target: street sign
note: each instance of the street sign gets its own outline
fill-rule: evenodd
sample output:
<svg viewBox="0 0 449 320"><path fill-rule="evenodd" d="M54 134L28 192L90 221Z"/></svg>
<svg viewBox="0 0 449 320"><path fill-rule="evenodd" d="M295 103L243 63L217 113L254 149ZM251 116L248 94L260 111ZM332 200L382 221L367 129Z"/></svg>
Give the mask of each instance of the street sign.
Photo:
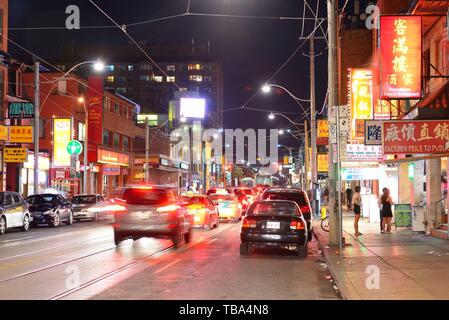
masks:
<svg viewBox="0 0 449 320"><path fill-rule="evenodd" d="M71 140L67 145L67 150L70 155L74 154L77 155L81 154L83 148L82 144L79 141L75 140Z"/></svg>
<svg viewBox="0 0 449 320"><path fill-rule="evenodd" d="M335 124L329 124L329 143L333 144L337 143L337 125Z"/></svg>
<svg viewBox="0 0 449 320"><path fill-rule="evenodd" d="M340 125L340 129L339 127L340 133L340 137L344 136L347 137L349 136L349 128L350 128L349 124L350 122L348 118L341 118L339 119Z"/></svg>
<svg viewBox="0 0 449 320"><path fill-rule="evenodd" d="M9 142L14 143L33 143L33 127L31 126L10 126L9 129Z"/></svg>
<svg viewBox="0 0 449 320"><path fill-rule="evenodd" d="M382 145L382 121L378 120L365 120L365 128L364 132L365 138L365 145Z"/></svg>
<svg viewBox="0 0 449 320"><path fill-rule="evenodd" d="M19 163L26 162L27 160L27 149L25 148L13 148L5 147L4 150L4 162L13 163Z"/></svg>

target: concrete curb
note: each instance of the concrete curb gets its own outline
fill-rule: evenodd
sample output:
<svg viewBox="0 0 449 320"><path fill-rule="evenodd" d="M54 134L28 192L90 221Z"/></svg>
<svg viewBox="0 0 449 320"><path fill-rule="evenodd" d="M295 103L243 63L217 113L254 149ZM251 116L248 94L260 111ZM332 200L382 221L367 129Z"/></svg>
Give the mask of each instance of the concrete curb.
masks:
<svg viewBox="0 0 449 320"><path fill-rule="evenodd" d="M343 290L341 289L345 286L341 285L338 279L337 274L328 256L329 254L329 249L326 249L327 243L325 245L323 242L316 231L315 230L315 226L312 230L313 233L318 242L322 252L326 261L327 266L338 289L338 291L340 295L343 300L349 300L346 293L344 289Z"/></svg>

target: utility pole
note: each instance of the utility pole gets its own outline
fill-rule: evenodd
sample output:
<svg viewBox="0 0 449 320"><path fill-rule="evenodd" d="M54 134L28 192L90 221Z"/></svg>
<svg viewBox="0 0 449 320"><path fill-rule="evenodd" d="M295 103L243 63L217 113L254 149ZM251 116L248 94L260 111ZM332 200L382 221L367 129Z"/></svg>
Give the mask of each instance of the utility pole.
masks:
<svg viewBox="0 0 449 320"><path fill-rule="evenodd" d="M328 28L328 94L328 107L332 106L336 107L338 103L337 72L337 27L336 23L337 19L337 10L338 8L336 0L327 0ZM329 166L328 178L329 194L329 245L342 247L342 241L341 218L338 214L336 198L338 191L340 194L340 187L337 188L336 178L337 170L336 165L333 158L335 146L329 142L329 152L328 156ZM336 114L338 114L340 110L336 109ZM339 153L338 147L335 152Z"/></svg>
<svg viewBox="0 0 449 320"><path fill-rule="evenodd" d="M308 129L308 125L307 120L304 120L305 132L305 137L304 141L305 147L304 146L305 154L305 166L304 164L305 171L305 181L304 190L305 188L306 192L310 185L309 184L309 180L308 175L310 163L309 150L309 142Z"/></svg>
<svg viewBox="0 0 449 320"><path fill-rule="evenodd" d="M36 60L34 63L34 74L35 78L34 85L34 103L35 107L34 124L34 180L34 194L38 194L39 169L39 139L40 117L40 72L39 67L40 69L40 63Z"/></svg>
<svg viewBox="0 0 449 320"><path fill-rule="evenodd" d="M149 135L150 137L149 130L150 126L149 125L149 120L147 116L145 123L146 124L145 145L145 183L148 184L149 182Z"/></svg>
<svg viewBox="0 0 449 320"><path fill-rule="evenodd" d="M316 108L315 85L315 60L314 39L313 34L310 40L310 99L311 131L311 170L312 194L312 199L314 214L318 216L319 210L318 205L319 203L317 199L317 189L318 185L317 176L317 156L316 133Z"/></svg>
<svg viewBox="0 0 449 320"><path fill-rule="evenodd" d="M82 97L82 102L84 107L85 115L85 127L84 142L83 163L83 191L86 195L88 193L87 189L88 181L88 133L88 112L85 101L84 97ZM91 193L94 193L92 189L91 188Z"/></svg>

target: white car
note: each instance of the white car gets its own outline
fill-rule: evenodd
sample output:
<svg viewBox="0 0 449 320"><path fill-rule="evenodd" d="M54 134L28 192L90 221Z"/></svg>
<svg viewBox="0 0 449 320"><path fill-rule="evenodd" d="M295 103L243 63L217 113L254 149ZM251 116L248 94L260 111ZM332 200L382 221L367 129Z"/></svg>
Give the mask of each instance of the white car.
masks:
<svg viewBox="0 0 449 320"><path fill-rule="evenodd" d="M7 192L0 192L0 234L4 234L8 228L22 228L23 231L28 231L30 224L31 219L28 205L19 193L5 191Z"/></svg>

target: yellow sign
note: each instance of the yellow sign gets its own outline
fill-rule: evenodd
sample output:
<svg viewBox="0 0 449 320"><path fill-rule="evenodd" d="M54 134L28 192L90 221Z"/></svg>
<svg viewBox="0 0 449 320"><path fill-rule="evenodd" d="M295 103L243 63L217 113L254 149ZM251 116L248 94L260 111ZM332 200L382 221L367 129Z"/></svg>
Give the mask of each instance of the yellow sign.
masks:
<svg viewBox="0 0 449 320"><path fill-rule="evenodd" d="M317 163L318 161L317 167L317 171L321 173L327 173L328 171L328 155L326 154L317 154Z"/></svg>
<svg viewBox="0 0 449 320"><path fill-rule="evenodd" d="M327 120L320 119L317 123L317 137L320 138L328 138L329 136L329 129L328 122Z"/></svg>
<svg viewBox="0 0 449 320"><path fill-rule="evenodd" d="M284 155L283 160L284 165L288 165L289 163L289 156L285 156Z"/></svg>
<svg viewBox="0 0 449 320"><path fill-rule="evenodd" d="M71 157L67 150L67 145L71 140L71 119L59 119L55 118L53 121L53 159L54 167L70 167L71 161Z"/></svg>
<svg viewBox="0 0 449 320"><path fill-rule="evenodd" d="M350 69L350 101L352 125L352 139L357 140L364 140L364 127L362 127L363 120L368 120L373 118L373 75L371 69Z"/></svg>
<svg viewBox="0 0 449 320"><path fill-rule="evenodd" d="M9 129L9 142L14 143L33 143L33 127L31 126L10 126Z"/></svg>
<svg viewBox="0 0 449 320"><path fill-rule="evenodd" d="M10 148L6 147L4 150L4 162L12 162L17 163L26 162L27 160L27 149L25 148Z"/></svg>
<svg viewBox="0 0 449 320"><path fill-rule="evenodd" d="M8 127L6 126L0 125L0 140L2 140L7 141L9 137Z"/></svg>

